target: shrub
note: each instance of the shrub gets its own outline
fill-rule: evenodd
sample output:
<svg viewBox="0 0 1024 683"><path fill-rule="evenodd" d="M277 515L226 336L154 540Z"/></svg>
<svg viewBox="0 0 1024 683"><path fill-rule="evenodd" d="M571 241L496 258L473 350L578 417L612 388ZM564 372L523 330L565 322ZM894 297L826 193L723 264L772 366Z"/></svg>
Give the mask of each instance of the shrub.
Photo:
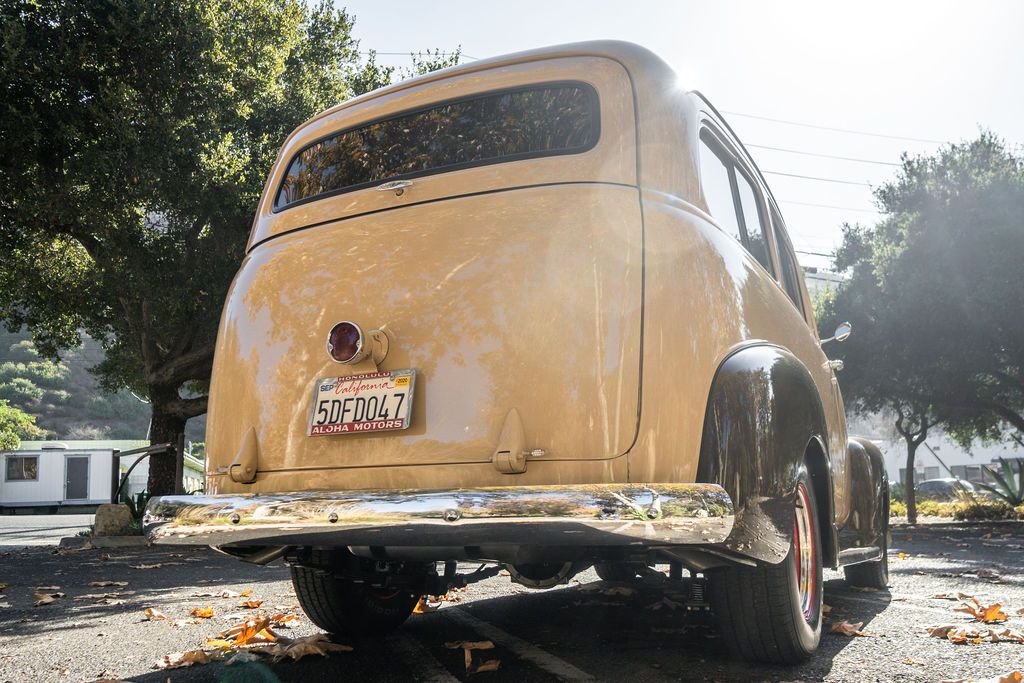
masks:
<svg viewBox="0 0 1024 683"><path fill-rule="evenodd" d="M1016 470L1015 474L1013 464L999 457L1000 469L999 473L987 466L982 466L983 470L993 479L995 483L976 483L978 487L990 493L1011 506L1019 506L1024 504L1024 461L1016 461Z"/></svg>
<svg viewBox="0 0 1024 683"><path fill-rule="evenodd" d="M895 517L905 517L907 514L907 509L905 503L898 501L891 501L890 504L890 516Z"/></svg>
<svg viewBox="0 0 1024 683"><path fill-rule="evenodd" d="M931 500L922 500L917 505L917 511L919 515L927 516L950 517L954 517L954 503Z"/></svg>
<svg viewBox="0 0 1024 683"><path fill-rule="evenodd" d="M974 501L962 501L952 504L953 510L953 517L958 520L990 520L1013 519L1019 516L1016 510L1008 504L1002 501L986 500L976 500Z"/></svg>

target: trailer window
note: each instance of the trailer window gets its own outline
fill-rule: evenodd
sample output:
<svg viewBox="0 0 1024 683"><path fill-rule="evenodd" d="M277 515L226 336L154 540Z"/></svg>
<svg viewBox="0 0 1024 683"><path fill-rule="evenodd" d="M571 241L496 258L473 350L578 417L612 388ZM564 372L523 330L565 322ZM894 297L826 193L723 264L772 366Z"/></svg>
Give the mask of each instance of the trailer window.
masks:
<svg viewBox="0 0 1024 683"><path fill-rule="evenodd" d="M599 135L599 116L597 93L591 86L581 83L561 83L533 86L458 99L359 126L317 141L298 152L291 162L274 202L275 211L303 201L373 185L389 180L521 159L584 152L596 145Z"/></svg>
<svg viewBox="0 0 1024 683"><path fill-rule="evenodd" d="M8 455L6 458L6 468L5 477L6 481L36 481L38 478L38 456L14 456Z"/></svg>

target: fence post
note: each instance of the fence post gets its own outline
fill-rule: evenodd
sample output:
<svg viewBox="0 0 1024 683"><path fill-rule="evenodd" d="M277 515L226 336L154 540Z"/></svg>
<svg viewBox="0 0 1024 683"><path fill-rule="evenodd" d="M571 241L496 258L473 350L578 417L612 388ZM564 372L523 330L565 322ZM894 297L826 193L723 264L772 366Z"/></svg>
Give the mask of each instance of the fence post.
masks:
<svg viewBox="0 0 1024 683"><path fill-rule="evenodd" d="M111 475L110 502L114 504L118 503L117 496L120 483L120 457L118 448L112 451L111 470Z"/></svg>

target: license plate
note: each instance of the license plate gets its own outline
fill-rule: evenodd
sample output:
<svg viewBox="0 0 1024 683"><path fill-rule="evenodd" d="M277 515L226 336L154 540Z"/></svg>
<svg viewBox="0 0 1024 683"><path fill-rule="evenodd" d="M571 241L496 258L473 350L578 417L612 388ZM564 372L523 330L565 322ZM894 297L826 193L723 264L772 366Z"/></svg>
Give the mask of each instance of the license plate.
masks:
<svg viewBox="0 0 1024 683"><path fill-rule="evenodd" d="M361 433L407 429L410 423L415 375L415 370L407 369L350 376L321 378L315 381L312 411L308 434L312 436Z"/></svg>

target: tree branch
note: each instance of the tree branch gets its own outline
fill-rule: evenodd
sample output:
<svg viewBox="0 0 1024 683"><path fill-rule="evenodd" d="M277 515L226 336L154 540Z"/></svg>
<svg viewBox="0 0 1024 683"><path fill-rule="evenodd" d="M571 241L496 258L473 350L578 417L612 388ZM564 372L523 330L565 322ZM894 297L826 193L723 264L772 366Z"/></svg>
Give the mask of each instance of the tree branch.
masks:
<svg viewBox="0 0 1024 683"><path fill-rule="evenodd" d="M176 388L188 380L205 378L211 372L214 350L213 343L168 360L147 374L147 383L152 386L171 386Z"/></svg>

